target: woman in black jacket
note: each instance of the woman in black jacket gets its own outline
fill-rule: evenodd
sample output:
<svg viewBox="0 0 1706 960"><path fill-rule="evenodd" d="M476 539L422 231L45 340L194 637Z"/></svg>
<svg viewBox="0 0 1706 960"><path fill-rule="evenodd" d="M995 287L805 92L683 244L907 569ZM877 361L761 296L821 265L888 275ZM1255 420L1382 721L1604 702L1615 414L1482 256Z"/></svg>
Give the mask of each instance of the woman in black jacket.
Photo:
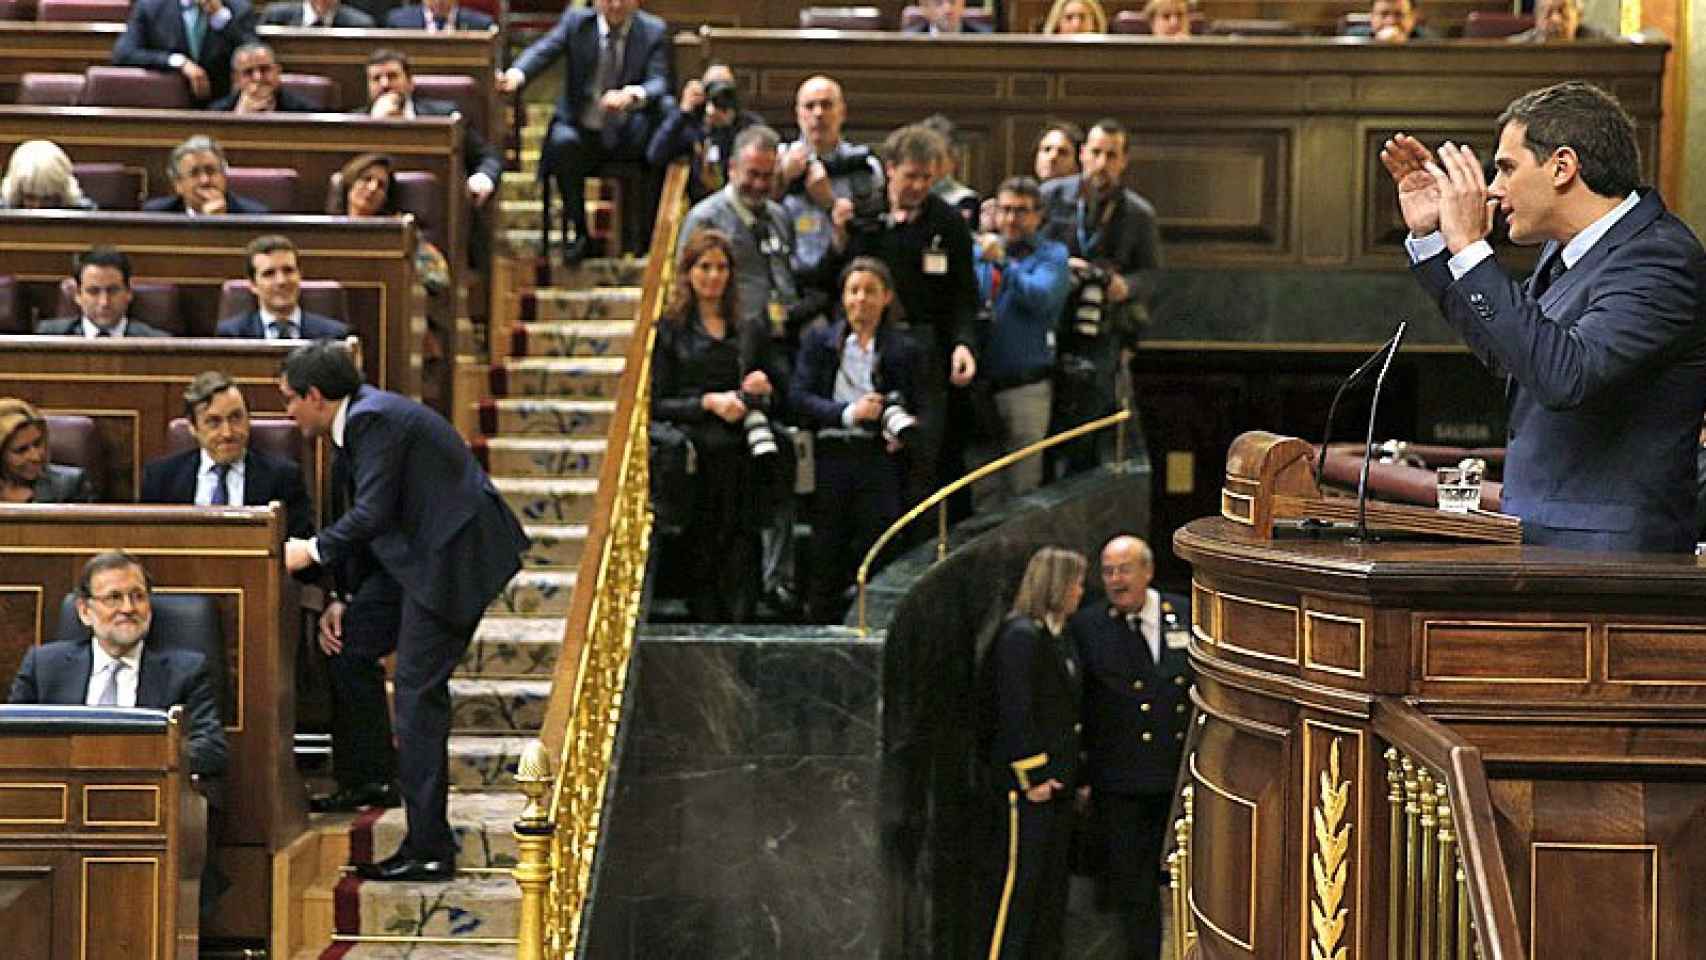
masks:
<svg viewBox="0 0 1706 960"><path fill-rule="evenodd" d="M694 554L690 611L696 621L738 623L750 619L760 584L758 557L761 487L755 463L779 458L773 433L766 448L763 441L777 394L775 367L771 361L768 330L759 322L741 322L731 273L734 254L728 237L719 231L705 230L692 235L681 251L670 301L657 331L652 362L652 407L654 419L679 426L694 446L693 502L686 514L682 540Z"/></svg>
<svg viewBox="0 0 1706 960"><path fill-rule="evenodd" d="M986 758L1000 797L1005 830L1001 832L1007 856L998 882L988 958L1051 958L1060 956L1069 877L1068 860L1073 823L1072 808L1078 761L1081 694L1080 672L1071 642L1062 637L1064 626L1082 600L1087 562L1083 554L1047 546L1037 551L1028 562L1010 613L1000 627L984 663L984 692L988 706Z"/></svg>

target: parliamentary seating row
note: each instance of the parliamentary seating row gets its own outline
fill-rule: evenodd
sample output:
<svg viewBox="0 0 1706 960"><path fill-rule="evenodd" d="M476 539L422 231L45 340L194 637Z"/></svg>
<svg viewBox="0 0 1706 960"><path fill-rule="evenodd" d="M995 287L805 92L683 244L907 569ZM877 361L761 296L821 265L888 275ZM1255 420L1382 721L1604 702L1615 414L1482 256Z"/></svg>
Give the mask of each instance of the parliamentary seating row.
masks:
<svg viewBox="0 0 1706 960"><path fill-rule="evenodd" d="M175 283L138 279L132 283L133 297L128 316L175 336L215 337L217 321L255 311L257 303L250 281L244 279L228 280L221 286L217 311L208 317L192 317L186 313L179 289ZM32 332L41 321L76 315L75 282L68 277L61 281L51 303L31 304L27 295L0 296L0 334L24 334ZM306 280L301 284L300 303L306 312L319 314L348 325L351 319L348 293L338 281ZM16 291L18 284L10 277L5 277L0 289Z"/></svg>
<svg viewBox="0 0 1706 960"><path fill-rule="evenodd" d="M504 144L505 120L501 102L492 81L502 53L498 34L482 32L429 33L411 30L332 30L262 26L256 31L262 40L272 45L282 66L291 73L317 76L331 84L331 109L340 113L361 110L367 106L366 63L371 52L381 47L399 50L409 57L416 79L417 95L455 102L472 128L483 132L488 142ZM32 73L85 75L89 68L110 65L112 47L123 31L123 23L50 23L0 20L0 102L16 103L23 75ZM181 77L159 72L154 76L181 87Z"/></svg>

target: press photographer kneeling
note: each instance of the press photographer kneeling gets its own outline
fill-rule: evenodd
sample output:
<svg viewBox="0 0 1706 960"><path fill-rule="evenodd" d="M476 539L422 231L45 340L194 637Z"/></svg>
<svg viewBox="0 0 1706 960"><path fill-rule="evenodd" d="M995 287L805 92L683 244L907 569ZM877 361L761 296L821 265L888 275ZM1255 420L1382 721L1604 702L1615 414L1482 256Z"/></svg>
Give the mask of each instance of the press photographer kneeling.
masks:
<svg viewBox="0 0 1706 960"><path fill-rule="evenodd" d="M683 492L681 541L692 554L693 586L688 602L695 621L740 623L750 620L759 588L758 544L766 507L763 470L786 468L769 418L778 410L780 377L771 355L769 330L761 320L741 320L735 284L731 281L732 249L727 235L714 229L694 233L680 251L674 288L654 345L652 379L653 420L678 427L691 445L691 479Z"/></svg>
<svg viewBox="0 0 1706 960"><path fill-rule="evenodd" d="M808 612L818 622L836 622L845 614L856 569L867 550L900 513L904 454L918 427L915 403L916 351L907 334L883 324L894 297L894 280L887 266L873 257L853 259L842 273L840 288L844 318L833 325L807 329L796 361L789 403L804 425L815 430L816 489L812 510L812 560Z"/></svg>

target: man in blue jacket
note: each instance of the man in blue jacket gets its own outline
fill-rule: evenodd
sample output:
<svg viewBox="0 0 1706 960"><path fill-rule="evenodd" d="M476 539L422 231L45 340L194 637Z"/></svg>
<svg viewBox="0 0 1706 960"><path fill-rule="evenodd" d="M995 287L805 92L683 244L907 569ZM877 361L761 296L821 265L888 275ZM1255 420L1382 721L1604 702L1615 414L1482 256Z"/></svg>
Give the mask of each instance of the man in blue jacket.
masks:
<svg viewBox="0 0 1706 960"><path fill-rule="evenodd" d="M1632 120L1611 94L1576 80L1533 91L1516 99L1504 111L1491 186L1473 150L1448 142L1435 155L1414 138L1400 133L1385 143L1381 158L1397 185L1413 272L1472 351L1506 382L1510 410L1502 509L1522 519L1524 542L1598 551L1693 551L1695 459L1706 394L1706 252L1688 226L1667 211L1656 190L1638 185L1640 165ZM1508 277L1487 240L1495 208L1503 211L1513 243L1544 243L1533 275L1523 284Z"/></svg>
<svg viewBox="0 0 1706 960"><path fill-rule="evenodd" d="M1038 236L1044 213L1038 182L1028 177L1011 177L999 186L995 208L997 231L978 236L975 261L980 293L991 314L983 352L983 374L989 379L1003 430L1002 445L1009 453L1045 438L1050 420L1057 325L1071 288L1067 250L1064 244ZM1042 481L1043 461L1037 456L1010 466L1003 474L1009 496L1033 491Z"/></svg>
<svg viewBox="0 0 1706 960"><path fill-rule="evenodd" d="M389 639L397 654L394 680L399 779L409 831L395 856L356 867L359 875L370 880L448 880L453 876L456 844L447 819L450 678L486 608L518 570L527 539L518 522L453 427L439 415L410 399L363 384L348 350L331 340L301 346L286 358L279 381L287 410L307 436L329 435L352 479L353 499L347 512L312 539L286 541L286 565L293 573L315 563L333 569L364 548L401 589L399 628ZM338 656L373 663L392 651L369 633L365 650L344 646L338 623L322 624L322 647ZM383 698L382 673L373 697Z"/></svg>

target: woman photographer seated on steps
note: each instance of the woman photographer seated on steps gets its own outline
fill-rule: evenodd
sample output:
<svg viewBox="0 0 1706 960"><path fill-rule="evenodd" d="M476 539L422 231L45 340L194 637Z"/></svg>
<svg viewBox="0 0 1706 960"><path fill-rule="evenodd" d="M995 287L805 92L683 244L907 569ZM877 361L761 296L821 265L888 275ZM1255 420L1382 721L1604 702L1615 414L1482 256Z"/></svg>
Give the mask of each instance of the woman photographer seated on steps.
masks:
<svg viewBox="0 0 1706 960"><path fill-rule="evenodd" d="M841 275L843 319L832 326L813 326L804 334L795 366L790 404L803 424L815 430L816 490L813 503L809 611L813 620L832 623L844 617L858 564L883 531L900 516L906 442L917 426L916 387L917 351L908 335L883 323L894 297L894 280L887 266L873 257L856 257Z"/></svg>
<svg viewBox="0 0 1706 960"><path fill-rule="evenodd" d="M660 504L660 513L672 506L680 508L683 530L680 540L692 554L690 612L696 621L740 623L751 619L760 585L759 546L767 486L761 471L783 469L792 461L771 430L782 397L780 373L772 358L769 331L761 321L741 322L732 275L733 252L728 235L714 229L694 233L681 250L670 301L657 331L652 362L652 407L654 421L678 428L692 448L685 504Z"/></svg>

